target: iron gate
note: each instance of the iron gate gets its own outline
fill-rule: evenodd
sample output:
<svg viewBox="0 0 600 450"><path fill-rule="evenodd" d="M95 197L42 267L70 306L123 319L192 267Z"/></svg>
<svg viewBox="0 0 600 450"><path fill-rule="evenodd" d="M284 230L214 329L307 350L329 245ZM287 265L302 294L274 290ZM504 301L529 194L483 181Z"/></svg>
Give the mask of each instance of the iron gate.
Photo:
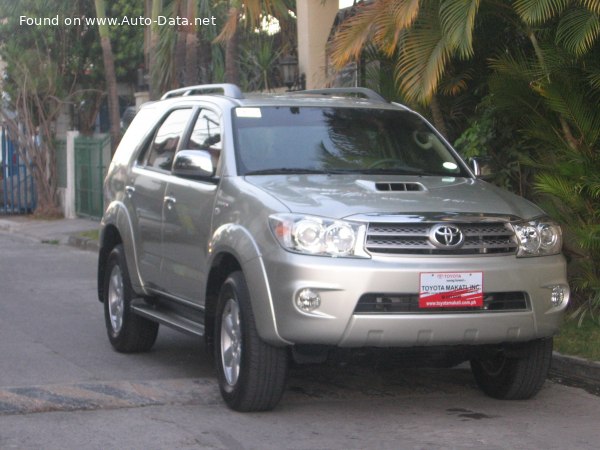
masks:
<svg viewBox="0 0 600 450"><path fill-rule="evenodd" d="M104 154L104 150L110 141L110 136L104 136L102 137L77 137L75 140L75 164L76 214L80 216L85 216L94 218L98 218L102 217L103 211L103 183L106 167Z"/></svg>
<svg viewBox="0 0 600 450"><path fill-rule="evenodd" d="M33 212L36 207L36 194L33 177L27 165L22 159L17 148L15 143L10 139L5 129L1 128L0 179L0 213L7 214L25 214Z"/></svg>

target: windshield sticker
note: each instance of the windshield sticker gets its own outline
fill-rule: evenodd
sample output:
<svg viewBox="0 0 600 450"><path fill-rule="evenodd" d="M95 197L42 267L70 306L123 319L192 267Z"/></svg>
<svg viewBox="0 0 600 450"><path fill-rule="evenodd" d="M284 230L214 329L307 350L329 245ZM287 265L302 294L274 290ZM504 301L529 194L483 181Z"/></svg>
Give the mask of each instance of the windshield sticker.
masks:
<svg viewBox="0 0 600 450"><path fill-rule="evenodd" d="M260 108L250 107L241 107L243 108L239 108L235 109L236 113L236 117L241 118L261 118L262 116Z"/></svg>

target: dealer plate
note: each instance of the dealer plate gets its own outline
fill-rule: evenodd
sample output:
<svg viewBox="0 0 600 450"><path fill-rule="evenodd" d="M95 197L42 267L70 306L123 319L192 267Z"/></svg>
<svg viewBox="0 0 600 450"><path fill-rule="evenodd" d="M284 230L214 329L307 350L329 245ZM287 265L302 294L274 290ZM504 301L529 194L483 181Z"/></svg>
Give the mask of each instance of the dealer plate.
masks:
<svg viewBox="0 0 600 450"><path fill-rule="evenodd" d="M425 272L420 274L419 308L450 308L483 307L483 272Z"/></svg>

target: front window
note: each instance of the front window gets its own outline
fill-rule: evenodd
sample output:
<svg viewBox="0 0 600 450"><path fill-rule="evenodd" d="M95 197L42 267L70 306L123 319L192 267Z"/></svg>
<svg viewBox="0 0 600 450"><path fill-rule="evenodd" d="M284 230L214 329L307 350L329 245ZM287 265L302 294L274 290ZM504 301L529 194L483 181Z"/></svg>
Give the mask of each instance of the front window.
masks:
<svg viewBox="0 0 600 450"><path fill-rule="evenodd" d="M241 107L234 110L238 171L239 175L255 175L275 173L372 173L445 176L468 176L463 166L429 126L415 114L406 111L347 108L289 107Z"/></svg>

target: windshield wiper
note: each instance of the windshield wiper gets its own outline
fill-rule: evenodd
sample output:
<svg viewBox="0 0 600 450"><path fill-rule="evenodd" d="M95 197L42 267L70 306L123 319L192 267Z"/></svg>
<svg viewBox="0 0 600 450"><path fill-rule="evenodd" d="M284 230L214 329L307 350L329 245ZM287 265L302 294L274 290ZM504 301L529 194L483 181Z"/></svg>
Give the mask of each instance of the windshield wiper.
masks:
<svg viewBox="0 0 600 450"><path fill-rule="evenodd" d="M252 175L291 174L331 174L336 172L324 170L317 169L297 168L268 168L270 169L265 169L250 171L244 174L247 175Z"/></svg>

